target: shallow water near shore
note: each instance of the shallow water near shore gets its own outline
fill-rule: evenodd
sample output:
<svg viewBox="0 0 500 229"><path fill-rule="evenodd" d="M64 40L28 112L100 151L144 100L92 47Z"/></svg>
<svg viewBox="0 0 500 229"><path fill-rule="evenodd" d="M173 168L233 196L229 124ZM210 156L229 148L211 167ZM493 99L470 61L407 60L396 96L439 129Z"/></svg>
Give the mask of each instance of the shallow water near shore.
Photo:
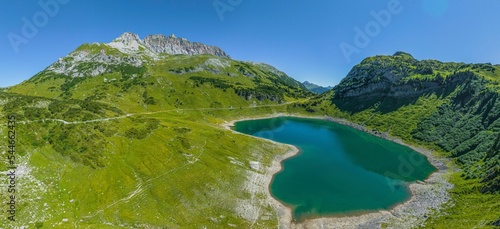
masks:
<svg viewBox="0 0 500 229"><path fill-rule="evenodd" d="M323 120L291 117L278 117L269 119L241 121L235 123L234 130L243 133L279 142L293 145L300 149L299 154L282 162L283 169L275 175L270 187L271 194L282 203L292 208L293 218L297 221L325 216L352 215L371 211L386 210L409 199L411 195L407 185L418 180L425 180L435 169L424 156L407 147L363 132L347 126Z"/></svg>

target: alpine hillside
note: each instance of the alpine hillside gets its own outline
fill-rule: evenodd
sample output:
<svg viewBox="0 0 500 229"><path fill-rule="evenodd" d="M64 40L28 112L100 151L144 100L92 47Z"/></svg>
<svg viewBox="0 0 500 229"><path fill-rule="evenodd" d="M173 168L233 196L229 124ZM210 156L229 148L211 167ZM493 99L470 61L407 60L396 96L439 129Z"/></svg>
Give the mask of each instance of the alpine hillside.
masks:
<svg viewBox="0 0 500 229"><path fill-rule="evenodd" d="M430 220L430 227L445 227L468 228L483 225L490 225L500 217L499 172L498 140L500 136L500 65L484 64L447 63L434 60L416 60L409 53L398 52L391 56L376 56L367 58L353 68L343 80L329 92L316 97L300 105L312 113L325 114L346 119L366 127L376 133L386 136L398 137L412 144L425 146L438 152L444 157L450 157L462 170L456 173L450 173L451 181L456 185L451 194L455 202L451 203L446 213L438 214Z"/></svg>
<svg viewBox="0 0 500 229"><path fill-rule="evenodd" d="M186 40L175 36L151 35L141 40L136 34L126 33L107 44L102 43L84 44L68 55L60 59L30 79L9 89L8 92L58 99L73 99L105 103L127 111L150 110L161 110L166 108L195 107L239 107L251 104L280 103L306 97L311 94L300 82L296 81L282 72L267 64L246 62L233 60L220 48Z"/></svg>
<svg viewBox="0 0 500 229"><path fill-rule="evenodd" d="M84 44L23 83L0 91L1 118L15 117L17 138L16 155L18 193L16 221L9 225L16 227L51 228L83 227L106 228L218 228L225 227L254 228L276 227L280 224L277 210L268 202L265 178L274 158L289 151L290 147L234 133L222 127L223 122L235 119L280 113L301 112L302 108L292 108L287 105L306 99L312 94L300 83L270 65L234 60L219 48L172 36L154 35L141 39L136 34L126 33L108 43ZM2 186L0 197L7 200L7 188ZM0 150L7 159L7 146L1 143ZM0 124L0 132L7 133L7 125ZM7 171L7 163L1 162L0 171Z"/></svg>

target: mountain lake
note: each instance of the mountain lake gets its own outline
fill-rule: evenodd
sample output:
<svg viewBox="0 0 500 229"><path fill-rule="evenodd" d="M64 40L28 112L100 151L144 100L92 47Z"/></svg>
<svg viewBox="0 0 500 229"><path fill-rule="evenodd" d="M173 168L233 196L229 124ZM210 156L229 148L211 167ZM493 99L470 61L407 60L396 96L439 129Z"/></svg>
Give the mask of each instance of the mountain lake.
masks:
<svg viewBox="0 0 500 229"><path fill-rule="evenodd" d="M428 161L425 156L408 147L364 132L350 127L326 120L291 117L278 117L269 119L249 120L236 122L233 129L238 132L296 146L300 151L296 156L286 159L282 163L282 170L275 174L269 188L272 196L291 209L294 220L299 222L309 218L336 216L356 215L381 210L387 210L410 199L411 195L408 185L419 180L423 181L436 170Z"/></svg>

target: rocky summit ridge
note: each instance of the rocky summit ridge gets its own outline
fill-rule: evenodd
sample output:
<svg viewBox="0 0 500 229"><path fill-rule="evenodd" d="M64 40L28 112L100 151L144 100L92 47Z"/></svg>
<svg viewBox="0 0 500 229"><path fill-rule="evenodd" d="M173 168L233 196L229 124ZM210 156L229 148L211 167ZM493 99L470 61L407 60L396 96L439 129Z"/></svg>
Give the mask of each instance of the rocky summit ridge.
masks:
<svg viewBox="0 0 500 229"><path fill-rule="evenodd" d="M179 38L174 35L167 36L163 35L150 35L141 40L138 34L127 32L108 43L102 43L84 44L65 57L61 58L46 69L52 72L73 77L94 76L111 72L118 67L125 65L136 67L142 66L143 64L163 59L167 55L212 55L217 57L230 59L230 56L218 47L196 42L191 42L184 38Z"/></svg>
<svg viewBox="0 0 500 229"><path fill-rule="evenodd" d="M178 54L191 55L195 55L208 54L220 57L230 58L223 50L215 46L206 45L198 42L191 42L184 38L178 38L173 34L167 37L167 36L159 34L146 36L142 41L137 34L127 32L115 39L110 43L108 45L121 51L128 54L133 54L141 50L145 50L147 54L153 57L158 54L167 54L174 55Z"/></svg>

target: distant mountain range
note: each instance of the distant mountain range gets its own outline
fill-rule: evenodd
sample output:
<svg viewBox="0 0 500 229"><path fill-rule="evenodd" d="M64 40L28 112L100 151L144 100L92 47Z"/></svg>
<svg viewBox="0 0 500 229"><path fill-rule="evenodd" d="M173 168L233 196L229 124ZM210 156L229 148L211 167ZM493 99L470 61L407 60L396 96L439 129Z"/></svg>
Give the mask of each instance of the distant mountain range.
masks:
<svg viewBox="0 0 500 229"><path fill-rule="evenodd" d="M320 86L313 83L311 83L307 81L306 81L302 83L308 90L312 92L317 94L321 94L328 91L332 89L334 87L329 86L327 87Z"/></svg>

